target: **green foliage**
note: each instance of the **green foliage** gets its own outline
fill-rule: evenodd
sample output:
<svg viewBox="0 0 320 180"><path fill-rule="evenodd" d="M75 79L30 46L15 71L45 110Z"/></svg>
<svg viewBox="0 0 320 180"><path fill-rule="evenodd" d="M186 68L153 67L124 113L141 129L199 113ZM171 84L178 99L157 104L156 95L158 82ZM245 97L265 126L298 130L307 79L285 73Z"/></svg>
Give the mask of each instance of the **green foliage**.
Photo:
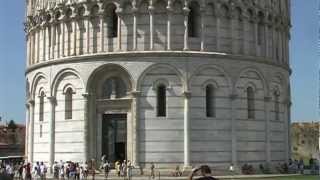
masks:
<svg viewBox="0 0 320 180"><path fill-rule="evenodd" d="M9 124L8 125L8 129L15 130L17 127L16 122L15 124L14 120L10 120Z"/></svg>

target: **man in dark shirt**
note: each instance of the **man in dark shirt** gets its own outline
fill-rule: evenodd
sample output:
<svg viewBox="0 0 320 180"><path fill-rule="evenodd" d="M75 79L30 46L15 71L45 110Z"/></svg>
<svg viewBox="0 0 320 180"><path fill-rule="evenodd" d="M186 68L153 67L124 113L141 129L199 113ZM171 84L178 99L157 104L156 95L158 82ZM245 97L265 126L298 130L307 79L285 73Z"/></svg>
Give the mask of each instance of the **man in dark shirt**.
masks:
<svg viewBox="0 0 320 180"><path fill-rule="evenodd" d="M205 165L203 165L199 168L197 168L193 170L189 176L189 179L187 180L193 180L193 177L196 173L197 172L200 170L201 170L201 175L203 176L194 180L219 180L211 176L211 168L210 170L209 166Z"/></svg>

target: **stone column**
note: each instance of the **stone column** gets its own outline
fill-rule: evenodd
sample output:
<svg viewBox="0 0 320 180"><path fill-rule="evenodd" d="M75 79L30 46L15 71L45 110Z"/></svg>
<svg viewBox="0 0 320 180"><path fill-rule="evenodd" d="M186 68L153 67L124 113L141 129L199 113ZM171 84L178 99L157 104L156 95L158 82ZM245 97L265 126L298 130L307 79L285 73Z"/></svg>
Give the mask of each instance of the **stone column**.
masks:
<svg viewBox="0 0 320 180"><path fill-rule="evenodd" d="M173 11L172 6L172 0L168 0L168 4L166 8L167 10L167 50L171 50L171 27L172 15Z"/></svg>
<svg viewBox="0 0 320 180"><path fill-rule="evenodd" d="M253 23L254 23L254 29L255 33L254 31L255 37L254 35L255 39L255 54L254 55L258 56L260 53L260 47L259 49L260 45L258 43L258 35L259 37L258 30L258 21L256 18Z"/></svg>
<svg viewBox="0 0 320 180"><path fill-rule="evenodd" d="M205 7L203 7L200 9L201 13L201 44L200 51L205 51L205 32L206 28L205 27L205 19L206 15L205 17L206 10L205 12Z"/></svg>
<svg viewBox="0 0 320 180"><path fill-rule="evenodd" d="M86 50L87 54L90 54L90 34L91 28L90 30L90 25L91 19L90 21L90 16L86 16L88 17L85 17L86 27L86 44L87 42L86 47L87 49Z"/></svg>
<svg viewBox="0 0 320 180"><path fill-rule="evenodd" d="M221 48L220 47L220 16L218 13L216 16L216 47L218 52L219 52Z"/></svg>
<svg viewBox="0 0 320 180"><path fill-rule="evenodd" d="M118 29L117 34L118 38L117 39L117 50L120 51L122 50L121 43L122 40L121 35L121 29L122 13L122 9L120 8L119 7L116 11L116 12L118 16L118 20L117 27L118 25L117 31Z"/></svg>
<svg viewBox="0 0 320 180"><path fill-rule="evenodd" d="M186 91L183 93L184 99L184 168L189 168L190 166L190 130L190 104L191 92Z"/></svg>
<svg viewBox="0 0 320 180"><path fill-rule="evenodd" d="M266 135L266 150L265 148L266 152L266 160L269 165L271 162L271 156L270 139L270 117L271 101L271 97L266 97L264 98L265 104L265 111L266 125L265 123L266 129L265 131Z"/></svg>
<svg viewBox="0 0 320 180"><path fill-rule="evenodd" d="M84 119L83 136L83 141L84 149L83 154L84 152L84 157L83 161L88 161L89 159L89 127L89 106L91 97L90 94L86 93L84 95L83 93L84 103Z"/></svg>
<svg viewBox="0 0 320 180"><path fill-rule="evenodd" d="M74 56L77 55L77 21L75 17L73 20L73 54Z"/></svg>
<svg viewBox="0 0 320 180"><path fill-rule="evenodd" d="M133 91L135 92L132 92L132 128L132 141L133 145L132 150L132 162L134 167L139 167L139 119L140 121L139 114L139 108L140 98L141 92L137 91Z"/></svg>
<svg viewBox="0 0 320 180"><path fill-rule="evenodd" d="M231 130L232 150L232 162L235 168L236 166L237 168L237 161L238 163L237 156L237 140L236 121L237 114L235 108L235 102L237 99L237 94L231 94L229 98L230 100L230 105L231 123Z"/></svg>
<svg viewBox="0 0 320 180"><path fill-rule="evenodd" d="M152 51L154 48L154 22L153 18L154 10L153 2L154 1L150 0L150 6L148 8L149 12L150 22L149 21L150 25L150 50Z"/></svg>
<svg viewBox="0 0 320 180"><path fill-rule="evenodd" d="M188 28L189 24L188 26L189 22L188 21L190 9L189 10L188 6L186 2L184 9L183 7L184 19L184 46L183 50L185 51L189 50L189 32Z"/></svg>
<svg viewBox="0 0 320 180"><path fill-rule="evenodd" d="M236 39L238 38L237 35L238 30L236 29L237 25L240 25L240 23L236 23L240 20L238 19L237 19L233 16L235 15L232 15L231 20L231 32L232 42L231 40L232 46L231 45L232 49L231 51L233 54L237 54L237 48L239 47L236 47L241 45L237 43L240 42Z"/></svg>
<svg viewBox="0 0 320 180"><path fill-rule="evenodd" d="M27 39L26 38L27 44L27 59L26 64L28 68L31 64L30 61L31 58L30 57L30 33L28 33L26 37Z"/></svg>
<svg viewBox="0 0 320 180"><path fill-rule="evenodd" d="M28 139L30 135L29 133L30 123L30 107L29 103L26 103L26 118L25 123L26 121L25 136L25 157L27 157L27 161L29 160L28 153L29 148L28 147L29 141Z"/></svg>
<svg viewBox="0 0 320 180"><path fill-rule="evenodd" d="M49 40L49 35L51 39L52 42L52 35L50 29L51 31L51 29L50 25L46 25L47 38L45 42L46 53L45 54L45 61L48 61L50 58L51 46L50 42L51 43Z"/></svg>
<svg viewBox="0 0 320 180"><path fill-rule="evenodd" d="M132 10L133 16L133 49L131 50L136 51L137 49L137 14L138 10L135 4L135 1L133 1L133 6Z"/></svg>
<svg viewBox="0 0 320 180"><path fill-rule="evenodd" d="M28 139L29 137L28 146L28 161L32 163L33 161L33 155L34 139L34 110L35 104L34 100L30 100L28 101L29 107L29 114L30 120L29 118Z"/></svg>
<svg viewBox="0 0 320 180"><path fill-rule="evenodd" d="M40 58L40 36L41 32L40 27L37 27L36 32L36 54L35 59L38 64L39 62L39 58L40 60L39 56Z"/></svg>
<svg viewBox="0 0 320 180"><path fill-rule="evenodd" d="M61 21L62 30L61 31L61 40L60 45L61 49L60 53L60 57L65 57L65 35L66 23L64 19Z"/></svg>
<svg viewBox="0 0 320 180"><path fill-rule="evenodd" d="M268 58L269 56L269 37L268 24L266 24L265 27L265 57Z"/></svg>
<svg viewBox="0 0 320 180"><path fill-rule="evenodd" d="M50 173L52 173L52 167L54 163L55 157L55 112L56 102L56 98L52 96L53 97L48 97L48 99L50 102L51 108L50 113L49 130L49 161Z"/></svg>
<svg viewBox="0 0 320 180"><path fill-rule="evenodd" d="M104 52L104 41L105 31L104 33L105 29L105 24L104 17L102 13L101 12L99 16L100 20L100 51L99 49L100 53Z"/></svg>
<svg viewBox="0 0 320 180"><path fill-rule="evenodd" d="M46 44L46 38L47 40L46 33L46 27L44 24L42 27L42 49L40 61L43 62L45 61Z"/></svg>
<svg viewBox="0 0 320 180"><path fill-rule="evenodd" d="M55 36L56 32L55 34L56 29L55 24L52 24L51 27L51 50L49 51L51 51L50 55L50 59L54 59L55 56L54 55L55 46L54 48L55 45L55 41L56 37Z"/></svg>

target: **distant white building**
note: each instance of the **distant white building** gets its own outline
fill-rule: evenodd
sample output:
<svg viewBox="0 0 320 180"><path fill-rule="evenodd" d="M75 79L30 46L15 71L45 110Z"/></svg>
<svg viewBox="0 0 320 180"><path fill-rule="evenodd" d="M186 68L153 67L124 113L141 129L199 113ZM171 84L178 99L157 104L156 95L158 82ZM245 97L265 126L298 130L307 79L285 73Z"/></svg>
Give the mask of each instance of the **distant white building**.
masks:
<svg viewBox="0 0 320 180"><path fill-rule="evenodd" d="M27 18L26 22L27 44L27 66L26 75L28 100L27 113L27 122L28 134L27 153L29 161L43 161L51 165L55 161L63 160L84 161L92 158L99 159L104 154L112 161L119 159L132 160L134 165L144 167L152 162L161 167L168 168L180 165L187 167L203 164L214 166L229 166L231 162L236 165L245 164L276 163L288 161L289 153L290 91L289 79L291 71L289 65L290 15L289 0L197 0L75 0L71 1L27 0Z"/></svg>

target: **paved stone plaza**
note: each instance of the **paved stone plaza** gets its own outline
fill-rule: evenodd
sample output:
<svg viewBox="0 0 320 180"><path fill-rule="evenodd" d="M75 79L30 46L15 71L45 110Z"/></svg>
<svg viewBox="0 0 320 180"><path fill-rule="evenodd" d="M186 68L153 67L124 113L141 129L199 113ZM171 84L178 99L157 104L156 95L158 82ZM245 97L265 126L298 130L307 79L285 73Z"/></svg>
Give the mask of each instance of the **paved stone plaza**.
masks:
<svg viewBox="0 0 320 180"><path fill-rule="evenodd" d="M26 71L27 91L27 157L30 162L43 161L50 166L58 160L82 162L94 159L99 163L103 154L111 161L128 159L136 167L148 168L152 162L159 168L174 168L178 165L185 168L206 164L215 167L227 168L231 164L240 166L246 163L256 165L269 163L274 164L287 162L290 155L289 125L291 100L289 79L291 72L289 65L290 15L290 0L264 1L232 0L129 0L28 0L27 7L26 33L27 37L27 67Z"/></svg>

